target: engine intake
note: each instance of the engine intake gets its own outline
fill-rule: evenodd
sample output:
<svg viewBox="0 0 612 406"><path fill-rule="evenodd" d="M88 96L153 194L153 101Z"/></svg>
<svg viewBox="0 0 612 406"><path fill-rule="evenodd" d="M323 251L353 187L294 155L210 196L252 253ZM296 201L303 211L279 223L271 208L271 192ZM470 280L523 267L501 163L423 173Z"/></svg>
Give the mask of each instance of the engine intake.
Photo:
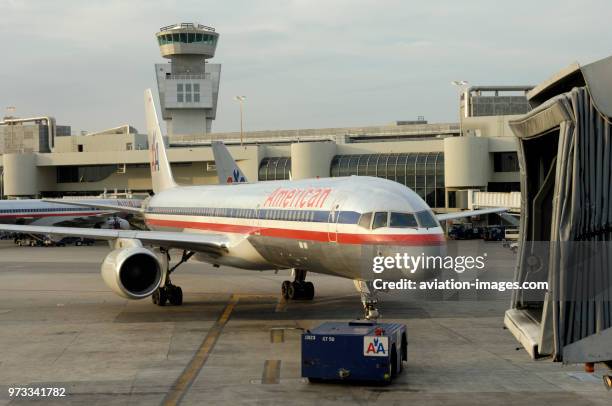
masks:
<svg viewBox="0 0 612 406"><path fill-rule="evenodd" d="M135 246L125 248L117 249L109 253L102 264L101 271L103 279L109 288L118 295L129 299L141 299L150 296L160 285L162 281L162 267L159 260L154 253L147 249L142 247Z"/></svg>

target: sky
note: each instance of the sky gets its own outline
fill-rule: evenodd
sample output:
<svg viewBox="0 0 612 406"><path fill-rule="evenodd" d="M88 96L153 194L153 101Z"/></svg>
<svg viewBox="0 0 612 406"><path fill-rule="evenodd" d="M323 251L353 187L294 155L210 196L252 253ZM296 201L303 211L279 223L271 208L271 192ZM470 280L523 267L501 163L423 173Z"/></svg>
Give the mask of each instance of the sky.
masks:
<svg viewBox="0 0 612 406"><path fill-rule="evenodd" d="M233 96L245 94L245 130L316 128L379 125L423 116L430 122L457 122L457 89L451 85L451 80L467 80L473 85L511 85L536 84L574 61L585 64L612 54L611 2L591 0L572 1L408 0L198 0L194 1L146 0L117 1L43 0L0 0L0 32L2 56L0 63L0 112L3 117L10 105L16 108L13 114L22 117L48 115L56 117L58 124L71 124L73 132L100 130L130 123L144 133L143 89L156 88L154 64L164 62L154 36L160 27L180 22L195 22L214 27L221 34L213 62L222 64L218 109L213 131L239 131L239 107Z"/></svg>

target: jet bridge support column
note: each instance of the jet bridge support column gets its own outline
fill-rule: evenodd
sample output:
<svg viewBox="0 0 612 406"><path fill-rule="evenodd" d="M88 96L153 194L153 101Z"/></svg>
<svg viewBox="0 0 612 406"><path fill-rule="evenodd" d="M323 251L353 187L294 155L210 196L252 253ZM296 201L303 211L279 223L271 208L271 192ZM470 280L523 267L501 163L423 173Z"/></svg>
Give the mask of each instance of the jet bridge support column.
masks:
<svg viewBox="0 0 612 406"><path fill-rule="evenodd" d="M6 196L21 197L32 197L37 196L40 192L38 186L37 159L36 155L32 153L11 153L3 155L4 183L4 193Z"/></svg>
<svg viewBox="0 0 612 406"><path fill-rule="evenodd" d="M295 143L291 144L291 175L293 180L324 177L329 177L331 161L336 153L336 144L332 142L306 142L304 143Z"/></svg>

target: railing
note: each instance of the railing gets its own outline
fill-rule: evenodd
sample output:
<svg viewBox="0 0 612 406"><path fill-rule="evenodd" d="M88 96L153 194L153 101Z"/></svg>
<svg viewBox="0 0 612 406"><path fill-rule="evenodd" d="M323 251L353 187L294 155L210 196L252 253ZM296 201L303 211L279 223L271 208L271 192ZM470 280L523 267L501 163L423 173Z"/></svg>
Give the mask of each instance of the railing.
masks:
<svg viewBox="0 0 612 406"><path fill-rule="evenodd" d="M490 207L505 207L512 210L520 210L521 206L521 196L520 192L484 192L472 190L472 194L471 199L468 198L469 209L474 209Z"/></svg>
<svg viewBox="0 0 612 406"><path fill-rule="evenodd" d="M199 24L187 23L179 23L181 24L176 24L163 27L160 28L160 31L165 31L173 29L182 28L195 28L213 32L216 30L212 27L207 26Z"/></svg>
<svg viewBox="0 0 612 406"><path fill-rule="evenodd" d="M166 76L166 79L185 80L194 80L211 79L211 74L209 73L205 73L203 74L196 75L182 74L177 74L179 75L171 74Z"/></svg>

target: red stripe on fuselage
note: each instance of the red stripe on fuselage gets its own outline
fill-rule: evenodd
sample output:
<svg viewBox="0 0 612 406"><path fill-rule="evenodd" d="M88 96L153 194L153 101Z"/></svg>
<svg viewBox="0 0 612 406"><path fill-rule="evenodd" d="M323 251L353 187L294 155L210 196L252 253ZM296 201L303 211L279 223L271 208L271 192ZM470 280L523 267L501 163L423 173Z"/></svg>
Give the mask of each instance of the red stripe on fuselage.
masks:
<svg viewBox="0 0 612 406"><path fill-rule="evenodd" d="M155 226L225 232L243 234L254 234L267 237L293 239L326 242L330 242L330 233L321 231L303 230L262 227L244 225L188 221L155 219L147 219L145 223ZM443 234L365 234L337 233L337 242L341 244L370 244L393 245L441 245L445 243L445 239Z"/></svg>

